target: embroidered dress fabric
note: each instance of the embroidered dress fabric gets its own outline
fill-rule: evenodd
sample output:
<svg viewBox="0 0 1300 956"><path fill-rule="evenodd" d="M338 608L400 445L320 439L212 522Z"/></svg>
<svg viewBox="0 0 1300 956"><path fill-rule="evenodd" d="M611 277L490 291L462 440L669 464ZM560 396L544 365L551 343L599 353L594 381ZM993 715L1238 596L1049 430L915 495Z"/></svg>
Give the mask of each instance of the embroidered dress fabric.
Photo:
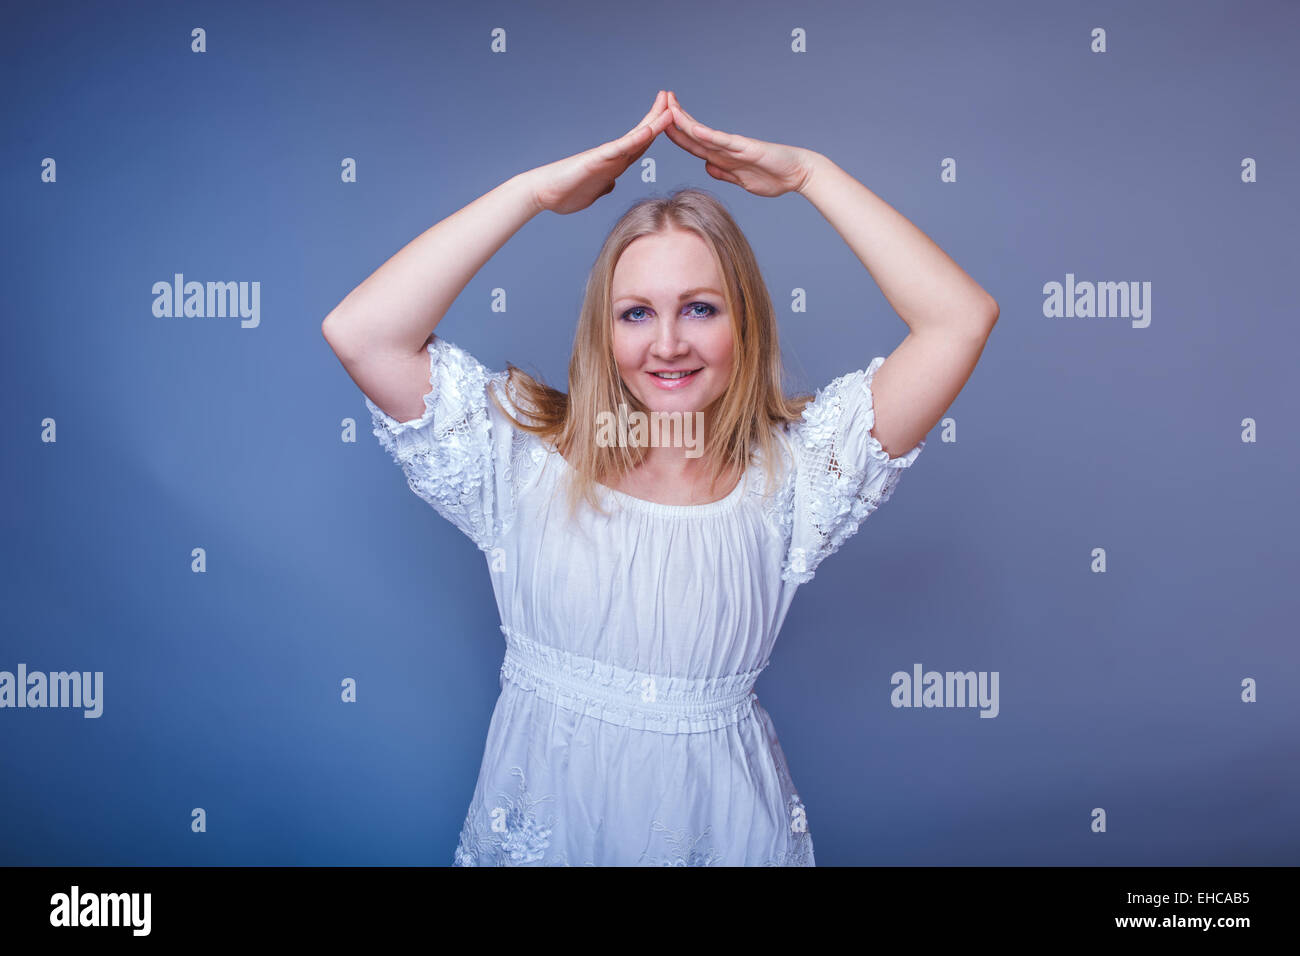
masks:
<svg viewBox="0 0 1300 956"><path fill-rule="evenodd" d="M489 389L519 419L525 421L505 372L491 372L465 351L433 334L427 342L430 387L421 418L398 423L367 399L376 438L402 468L411 489L471 539L486 556L505 638L500 693L491 719L479 775L453 859L459 865L815 865L810 817L796 789L771 720L752 688L767 664L794 594L891 494L926 442L892 459L875 438L871 382L884 357L821 388L798 422L781 428L777 491L765 497L761 463L753 464L726 498L702 505L664 505L601 486L607 516L583 507L569 523L561 480L572 466L536 436L513 425L489 399Z"/></svg>

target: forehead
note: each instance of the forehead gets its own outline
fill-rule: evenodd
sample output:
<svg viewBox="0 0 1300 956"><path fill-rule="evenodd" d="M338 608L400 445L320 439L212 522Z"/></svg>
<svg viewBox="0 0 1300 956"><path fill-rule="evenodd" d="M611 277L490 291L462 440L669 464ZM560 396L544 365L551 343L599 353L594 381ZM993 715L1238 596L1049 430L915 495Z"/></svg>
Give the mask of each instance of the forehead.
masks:
<svg viewBox="0 0 1300 956"><path fill-rule="evenodd" d="M654 294L675 295L682 290L695 287L708 286L720 290L720 277L709 246L693 232L674 231L640 237L629 244L618 260L612 278L612 294Z"/></svg>

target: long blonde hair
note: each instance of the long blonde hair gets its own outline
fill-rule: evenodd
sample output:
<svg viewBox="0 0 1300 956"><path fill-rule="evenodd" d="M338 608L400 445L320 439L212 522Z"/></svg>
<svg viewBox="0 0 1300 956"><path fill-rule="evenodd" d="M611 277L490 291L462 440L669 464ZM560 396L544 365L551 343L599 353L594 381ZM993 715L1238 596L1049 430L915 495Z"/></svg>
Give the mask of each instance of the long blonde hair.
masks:
<svg viewBox="0 0 1300 956"><path fill-rule="evenodd" d="M712 484L736 465L748 468L756 451L762 453L767 473L767 494L775 482L776 438L772 427L798 420L811 395L786 396L782 388L783 371L775 312L750 244L721 202L704 190L688 187L663 198L647 198L632 205L610 231L590 271L570 359L568 395L548 386L507 362L511 399L529 420L520 420L493 395L494 404L521 429L535 433L562 455L571 466L567 499L571 518L582 500L603 514L594 486L615 484L644 460L646 448L602 445L596 439L598 412L610 412L624 402L629 411L649 412L625 387L613 354L611 284L616 265L625 249L639 237L676 230L693 232L712 250L733 331L733 360L729 384L711 412L702 456Z"/></svg>

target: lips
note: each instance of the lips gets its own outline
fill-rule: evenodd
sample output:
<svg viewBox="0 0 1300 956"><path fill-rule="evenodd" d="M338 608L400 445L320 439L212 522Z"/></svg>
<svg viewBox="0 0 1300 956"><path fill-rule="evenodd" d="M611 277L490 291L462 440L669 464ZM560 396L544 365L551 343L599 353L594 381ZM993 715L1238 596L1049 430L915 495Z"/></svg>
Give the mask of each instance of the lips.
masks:
<svg viewBox="0 0 1300 956"><path fill-rule="evenodd" d="M654 372L647 373L658 387L668 389L683 387L693 381L695 377L703 368L698 368L690 370L688 374L676 376L669 378L662 377ZM685 370L661 370L664 371L687 371Z"/></svg>

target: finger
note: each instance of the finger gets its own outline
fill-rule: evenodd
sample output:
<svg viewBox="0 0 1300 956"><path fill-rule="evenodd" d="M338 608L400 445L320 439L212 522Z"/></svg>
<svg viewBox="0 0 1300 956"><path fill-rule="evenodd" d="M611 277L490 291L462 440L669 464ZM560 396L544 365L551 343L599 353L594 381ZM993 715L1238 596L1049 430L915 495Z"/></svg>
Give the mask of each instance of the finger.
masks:
<svg viewBox="0 0 1300 956"><path fill-rule="evenodd" d="M705 167L706 172L715 178L729 182L734 184L743 186L739 179L732 173L710 162L706 162Z"/></svg>
<svg viewBox="0 0 1300 956"><path fill-rule="evenodd" d="M725 154L711 147L681 131L679 126L669 126L665 131L666 135L675 143L691 154L707 161L719 162L724 160Z"/></svg>
<svg viewBox="0 0 1300 956"><path fill-rule="evenodd" d="M665 109L661 115L650 124L651 134L645 138L644 144L638 148L634 147L633 151L628 159L628 165L636 161L648 150L659 134L671 127L672 119L671 112Z"/></svg>
<svg viewBox="0 0 1300 956"><path fill-rule="evenodd" d="M695 117L688 113L681 105L675 94L669 91L669 105L673 109L678 127L685 133L710 146L715 145L710 134L716 132L698 121Z"/></svg>
<svg viewBox="0 0 1300 956"><path fill-rule="evenodd" d="M702 124L693 124L679 111L674 107L675 123L667 132L671 139L701 158L720 161L725 157L729 158L737 155L739 151L722 149L715 144L717 137L725 135L705 127L701 129ZM688 130L693 127L697 130L699 134L692 134Z"/></svg>
<svg viewBox="0 0 1300 956"><path fill-rule="evenodd" d="M667 109L667 92L660 90L651 108L638 124L627 132L631 133L635 132L643 126L650 125L660 112Z"/></svg>
<svg viewBox="0 0 1300 956"><path fill-rule="evenodd" d="M597 155L600 160L607 162L622 158L629 163L644 153L657 136L672 124L672 113L665 108L657 117L651 118L648 124L639 126L618 139L605 144L597 148Z"/></svg>
<svg viewBox="0 0 1300 956"><path fill-rule="evenodd" d="M671 112L667 107L665 94L661 91L655 102L655 105L638 126L611 143L618 144L621 151L636 147L644 137L646 146L673 121Z"/></svg>
<svg viewBox="0 0 1300 956"><path fill-rule="evenodd" d="M729 134L702 124L682 108L674 93L669 91L670 105L686 122L678 124L684 131L706 145L736 153L743 151L746 145L745 138L735 134Z"/></svg>
<svg viewBox="0 0 1300 956"><path fill-rule="evenodd" d="M744 151L746 144L745 138L736 134L732 134L711 128L692 120L687 117L687 128L689 132L696 140L717 150L737 154Z"/></svg>
<svg viewBox="0 0 1300 956"><path fill-rule="evenodd" d="M669 105L674 115L674 123L676 128L702 145L712 146L713 144L700 134L706 131L707 126L697 132L697 127L704 127L682 108L674 93L669 92Z"/></svg>

